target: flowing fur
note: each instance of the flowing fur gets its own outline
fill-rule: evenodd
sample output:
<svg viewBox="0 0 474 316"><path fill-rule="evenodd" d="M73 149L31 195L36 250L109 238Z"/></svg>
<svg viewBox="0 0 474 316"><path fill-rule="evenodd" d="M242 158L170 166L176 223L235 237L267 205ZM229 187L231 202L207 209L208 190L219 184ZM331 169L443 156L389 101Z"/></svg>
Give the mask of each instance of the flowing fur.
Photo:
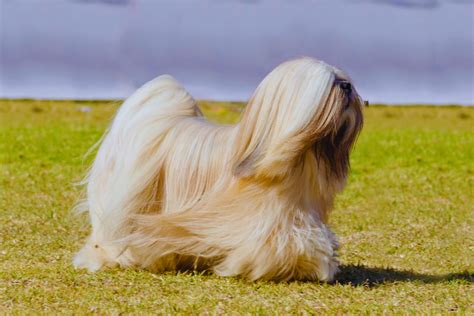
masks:
<svg viewBox="0 0 474 316"><path fill-rule="evenodd" d="M334 67L310 58L303 58L282 63L264 79L253 95L239 123L232 126L221 126L208 122L202 115L196 103L183 87L170 76L161 76L147 83L124 102L104 138L87 179L87 205L93 230L84 247L74 258L74 265L94 271L106 266L134 266L156 271L175 269L209 269L222 276L241 276L250 280L262 279L283 280L297 279L331 281L337 271L337 240L326 224L335 195L344 187L349 167L349 152L362 126L361 102L346 75Z"/></svg>

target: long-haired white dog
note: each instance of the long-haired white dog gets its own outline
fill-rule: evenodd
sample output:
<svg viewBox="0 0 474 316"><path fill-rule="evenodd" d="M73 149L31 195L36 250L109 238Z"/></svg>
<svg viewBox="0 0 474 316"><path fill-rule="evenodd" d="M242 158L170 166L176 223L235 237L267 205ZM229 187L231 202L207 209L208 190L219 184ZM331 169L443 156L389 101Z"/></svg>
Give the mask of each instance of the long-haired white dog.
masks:
<svg viewBox="0 0 474 316"><path fill-rule="evenodd" d="M250 280L262 279L283 280L298 279L331 281L338 269L336 238L327 226L327 220L335 195L344 187L349 167L349 152L362 126L362 102L347 76L339 70L318 60L303 58L282 63L264 79L253 95L239 123L232 126L221 126L208 122L202 115L196 103L184 88L170 76L161 76L147 83L124 102L104 138L87 179L87 207L92 225L92 232L84 247L74 258L74 265L94 271L106 266L133 266L158 271L177 269L208 269L222 276L241 276Z"/></svg>

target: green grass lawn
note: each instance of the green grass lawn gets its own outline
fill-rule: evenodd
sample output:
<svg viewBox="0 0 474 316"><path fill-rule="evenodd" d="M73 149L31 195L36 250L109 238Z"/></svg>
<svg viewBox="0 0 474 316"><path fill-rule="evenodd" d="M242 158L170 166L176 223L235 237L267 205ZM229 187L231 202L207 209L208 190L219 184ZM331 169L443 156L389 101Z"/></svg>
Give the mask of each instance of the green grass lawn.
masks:
<svg viewBox="0 0 474 316"><path fill-rule="evenodd" d="M474 159L474 109L455 107L370 107L365 109L366 123L352 156L352 173L346 190L339 196L330 221L343 246L340 253L342 267L335 284L308 282L275 283L271 282L250 283L234 278L223 278L195 272L155 274L146 271L111 269L92 274L74 270L71 264L72 256L80 247L89 230L83 219L72 215L70 211L81 189L73 184L80 180L92 157L84 158L84 154L100 137L118 106L119 102L76 102L14 101L2 100L0 107L0 313L117 313L121 312L172 313L217 313L244 312L270 314L338 312L347 313L391 312L406 313L442 313L449 312L474 313L474 218L473 201ZM239 116L242 105L234 103L200 102L207 116L213 120L227 123L235 121Z"/></svg>

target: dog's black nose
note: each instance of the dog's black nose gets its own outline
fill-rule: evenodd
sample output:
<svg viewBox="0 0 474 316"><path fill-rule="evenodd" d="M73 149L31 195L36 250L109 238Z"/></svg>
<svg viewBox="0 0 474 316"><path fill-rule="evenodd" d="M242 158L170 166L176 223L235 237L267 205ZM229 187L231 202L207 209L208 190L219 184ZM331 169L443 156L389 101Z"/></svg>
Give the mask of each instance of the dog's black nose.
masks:
<svg viewBox="0 0 474 316"><path fill-rule="evenodd" d="M352 87L350 82L344 81L343 80L340 84L341 89L343 89L346 93L350 93L352 91Z"/></svg>

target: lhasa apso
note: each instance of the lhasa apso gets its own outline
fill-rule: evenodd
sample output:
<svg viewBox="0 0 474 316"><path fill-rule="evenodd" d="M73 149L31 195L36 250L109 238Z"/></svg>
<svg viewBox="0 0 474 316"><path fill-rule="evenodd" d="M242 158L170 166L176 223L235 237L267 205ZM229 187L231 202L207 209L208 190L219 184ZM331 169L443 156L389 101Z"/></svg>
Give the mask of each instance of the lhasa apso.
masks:
<svg viewBox="0 0 474 316"><path fill-rule="evenodd" d="M362 126L362 102L348 77L338 69L316 59L302 58L283 63L266 76L250 99L239 123L232 126L222 126L206 121L194 100L186 90L170 76L161 76L147 83L125 101L104 137L87 179L87 198L85 203L92 225L92 232L85 245L74 258L74 265L94 271L106 266L132 266L157 271L180 269L208 269L221 276L241 276L250 280L314 280L331 281L338 269L336 237L326 225L335 195L345 186L349 165L349 153Z"/></svg>

